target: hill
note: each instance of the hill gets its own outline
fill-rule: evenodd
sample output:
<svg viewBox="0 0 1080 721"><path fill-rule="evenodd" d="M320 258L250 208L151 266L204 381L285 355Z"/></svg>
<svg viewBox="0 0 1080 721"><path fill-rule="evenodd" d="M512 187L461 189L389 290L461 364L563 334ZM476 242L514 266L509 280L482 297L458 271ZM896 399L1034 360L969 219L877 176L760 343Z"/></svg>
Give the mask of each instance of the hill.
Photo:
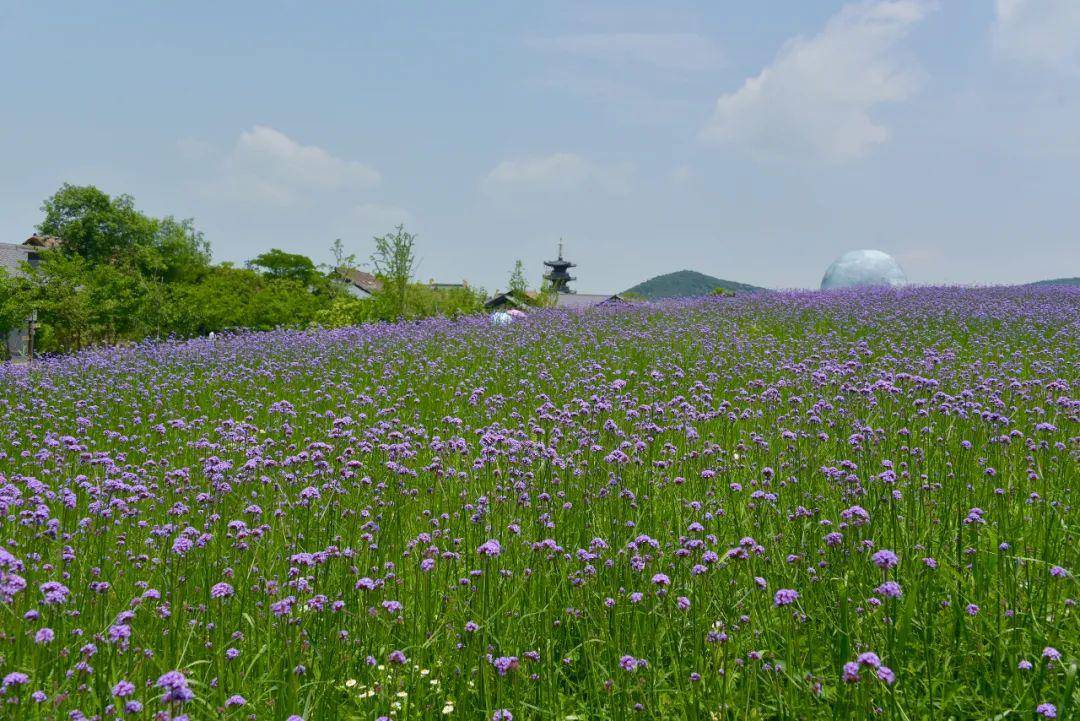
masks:
<svg viewBox="0 0 1080 721"><path fill-rule="evenodd" d="M1055 285L1080 285L1080 277L1065 277L1067 278L1047 279L1030 283L1030 285L1044 286Z"/></svg>
<svg viewBox="0 0 1080 721"><path fill-rule="evenodd" d="M746 293L759 292L766 289L751 285L722 279L691 270L679 271L657 276L636 285L626 290L625 293L632 293L650 300L665 298L699 296L711 294L718 287L736 293Z"/></svg>

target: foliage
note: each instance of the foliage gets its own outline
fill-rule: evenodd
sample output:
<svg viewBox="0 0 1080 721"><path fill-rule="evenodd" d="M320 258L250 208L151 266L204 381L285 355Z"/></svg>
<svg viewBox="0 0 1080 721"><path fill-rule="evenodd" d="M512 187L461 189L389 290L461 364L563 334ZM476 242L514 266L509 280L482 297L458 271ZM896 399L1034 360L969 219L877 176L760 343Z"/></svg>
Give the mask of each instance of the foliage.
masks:
<svg viewBox="0 0 1080 721"><path fill-rule="evenodd" d="M9 332L25 325L31 313L32 307L26 281L22 278L10 275L4 268L0 268L0 359L6 358L8 348L5 339Z"/></svg>
<svg viewBox="0 0 1080 721"><path fill-rule="evenodd" d="M151 217L137 209L131 195L111 196L95 187L65 184L43 204L44 218L38 229L41 234L61 238L59 249L40 251L41 263L37 269L27 269L27 279L0 278L0 328L20 325L36 309L40 321L37 349L44 352L72 351L89 346L172 336L186 337L220 331L316 325L333 327L403 318L415 319L435 315L458 316L482 311L482 294L468 289L440 290L409 283L416 267L415 237L402 226L376 239L372 260L386 287L374 300L358 300L347 293L337 274L339 268L356 266L356 255L347 252L339 238L331 246L334 267L320 269L309 257L275 248L253 258L244 270L227 263L212 265L209 245L192 220Z"/></svg>
<svg viewBox="0 0 1080 721"><path fill-rule="evenodd" d="M223 265L213 268L199 283L175 285L170 289L168 305L168 326L173 333L184 336L200 335L227 330L251 329L264 330L279 327L302 327L312 322L324 304L323 299L311 293L305 284L292 278L267 276L250 269L240 269Z"/></svg>
<svg viewBox="0 0 1080 721"><path fill-rule="evenodd" d="M508 291L523 298L528 288L528 284L525 275L524 266L522 260L518 259L510 276L508 283Z"/></svg>
<svg viewBox="0 0 1080 721"><path fill-rule="evenodd" d="M395 318L405 317L407 301L407 286L415 271L416 264L415 249L415 235L405 230L403 225L398 225L394 231L374 238L375 248L371 260L377 274L382 277L385 287L383 293L387 295Z"/></svg>
<svg viewBox="0 0 1080 721"><path fill-rule="evenodd" d="M332 242L330 250L333 261L333 266L329 269L331 272L345 268L352 268L356 267L358 263L355 253L348 253L345 249L341 239L336 239Z"/></svg>
<svg viewBox="0 0 1080 721"><path fill-rule="evenodd" d="M261 270L271 278L288 279L296 281L306 285L311 284L318 274L318 270L311 259L301 254L289 253L275 248L256 257L249 262L249 266Z"/></svg>

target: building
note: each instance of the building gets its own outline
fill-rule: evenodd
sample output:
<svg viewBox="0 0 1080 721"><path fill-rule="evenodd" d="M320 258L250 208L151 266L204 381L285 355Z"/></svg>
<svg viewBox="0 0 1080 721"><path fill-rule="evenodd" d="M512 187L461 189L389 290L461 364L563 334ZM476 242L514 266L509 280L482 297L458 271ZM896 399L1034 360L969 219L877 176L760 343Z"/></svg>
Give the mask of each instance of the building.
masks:
<svg viewBox="0 0 1080 721"><path fill-rule="evenodd" d="M590 294L568 293L560 293L555 296L555 308L578 310L601 306L627 303L628 301L618 294Z"/></svg>
<svg viewBox="0 0 1080 721"><path fill-rule="evenodd" d="M370 273L351 268L338 268L337 273L344 283L347 293L359 299L370 299L383 288L383 282Z"/></svg>
<svg viewBox="0 0 1080 721"><path fill-rule="evenodd" d="M551 261L544 261L544 265L551 269L543 276L553 294L553 307L562 309L579 310L605 305L626 303L628 300L617 294L588 294L578 293L569 287L569 283L577 279L567 271L577 265L563 258L563 245L560 240L558 251L558 259ZM497 293L484 303L485 309L494 311L507 310L512 308L523 309L529 305L509 292ZM533 298L537 297L536 293L530 291L526 294Z"/></svg>
<svg viewBox="0 0 1080 721"><path fill-rule="evenodd" d="M551 261L544 261L544 265L552 269L549 272L544 274L543 278L548 282L551 289L557 293L573 293L569 288L569 282L576 280L576 277L570 275L568 269L577 266L573 263L563 259L563 244L560 239L558 256L557 260Z"/></svg>
<svg viewBox="0 0 1080 721"><path fill-rule="evenodd" d="M462 282L458 283L438 282L433 279L429 279L428 284L429 288L440 291L465 290L469 288L468 282L463 280Z"/></svg>
<svg viewBox="0 0 1080 721"><path fill-rule="evenodd" d="M25 264L33 268L40 262L40 252L58 247L61 239L48 236L40 236L35 234L20 244L0 243L0 265L9 276L18 276L23 274ZM25 360L33 356L33 336L35 328L36 318L30 316L23 325L8 332L4 338L6 356L14 360Z"/></svg>

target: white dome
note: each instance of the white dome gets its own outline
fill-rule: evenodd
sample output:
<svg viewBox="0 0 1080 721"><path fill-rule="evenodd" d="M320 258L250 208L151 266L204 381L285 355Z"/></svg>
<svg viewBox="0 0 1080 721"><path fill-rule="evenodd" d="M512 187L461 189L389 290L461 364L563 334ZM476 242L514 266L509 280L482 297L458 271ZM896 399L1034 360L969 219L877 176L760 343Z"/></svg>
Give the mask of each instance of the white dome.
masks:
<svg viewBox="0 0 1080 721"><path fill-rule="evenodd" d="M907 279L899 264L889 255L880 250L863 250L848 251L831 264L826 271L821 283L821 290L858 287L896 287L906 283Z"/></svg>

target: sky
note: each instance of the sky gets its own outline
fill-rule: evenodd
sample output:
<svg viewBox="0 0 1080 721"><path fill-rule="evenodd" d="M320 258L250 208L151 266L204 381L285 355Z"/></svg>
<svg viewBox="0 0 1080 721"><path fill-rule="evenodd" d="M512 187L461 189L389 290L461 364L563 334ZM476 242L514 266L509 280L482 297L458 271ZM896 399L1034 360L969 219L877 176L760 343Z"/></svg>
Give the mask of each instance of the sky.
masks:
<svg viewBox="0 0 1080 721"><path fill-rule="evenodd" d="M0 0L0 240L20 243L41 220L41 203L65 181L130 194L148 214L194 218L219 261L244 262L272 246L328 262L333 239L366 260L374 237L401 223L418 236L419 278L503 289L517 258L535 285L562 238L581 292L617 292L656 274L686 269L771 288L816 287L828 263L847 250L874 247L893 254L914 283L1016 283L1080 273L1080 0L875 0L850 3L803 0L672 2L337 3L269 0L214 2Z"/></svg>

